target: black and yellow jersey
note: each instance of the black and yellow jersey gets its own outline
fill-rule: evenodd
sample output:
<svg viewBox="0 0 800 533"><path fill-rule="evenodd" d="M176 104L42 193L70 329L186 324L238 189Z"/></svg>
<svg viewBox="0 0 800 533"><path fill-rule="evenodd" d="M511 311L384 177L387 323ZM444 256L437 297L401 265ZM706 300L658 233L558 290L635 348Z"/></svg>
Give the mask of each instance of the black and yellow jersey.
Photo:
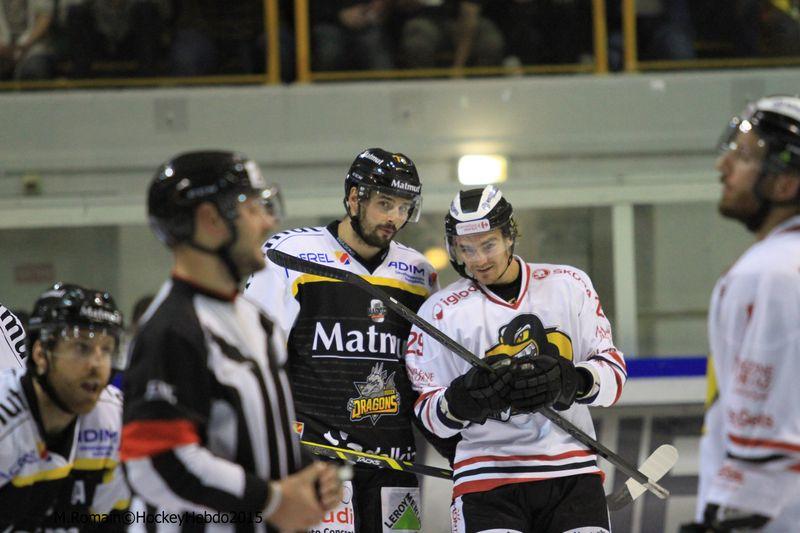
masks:
<svg viewBox="0 0 800 533"><path fill-rule="evenodd" d="M64 431L55 445L45 437L31 376L26 369L9 369L0 373L0 531L54 531L78 531L92 526L93 518L127 507L130 495L118 462L121 431L122 395L116 387L109 385L102 393L94 409L87 414L78 416L75 422Z"/></svg>
<svg viewBox="0 0 800 533"><path fill-rule="evenodd" d="M411 325L363 290L339 281L285 269L268 261L267 267L250 278L246 291L288 335L289 368L298 418L297 430L307 440L335 443L343 438L351 446L405 460L411 460L415 454L411 425L413 403L416 395L411 388L404 365L404 347ZM301 228L278 233L265 244L264 249L274 248L299 258L352 272L361 276L413 310L417 309L431 292L438 289L437 274L422 254L395 241L374 264L366 266L337 238L337 221L325 227Z"/></svg>

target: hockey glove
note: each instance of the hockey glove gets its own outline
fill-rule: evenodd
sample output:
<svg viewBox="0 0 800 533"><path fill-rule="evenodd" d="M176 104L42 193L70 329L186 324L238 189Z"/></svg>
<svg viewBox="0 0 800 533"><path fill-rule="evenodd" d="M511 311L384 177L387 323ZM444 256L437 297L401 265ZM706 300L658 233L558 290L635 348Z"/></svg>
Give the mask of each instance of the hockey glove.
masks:
<svg viewBox="0 0 800 533"><path fill-rule="evenodd" d="M448 387L444 394L448 412L453 417L460 420L483 424L490 415L499 413L510 406L509 395L511 388L511 366L507 357L502 356L493 361L487 360L492 367L493 371L474 366L466 373L454 379Z"/></svg>
<svg viewBox="0 0 800 533"><path fill-rule="evenodd" d="M573 364L563 357L543 354L536 356L523 356L512 360L512 391L510 396L512 409L517 412L534 412L540 409L551 405L558 410L564 410L570 407L575 400L579 381L579 375Z"/></svg>
<svg viewBox="0 0 800 533"><path fill-rule="evenodd" d="M711 531L715 533L722 533L754 531L760 530L769 522L770 518L766 516L757 514L751 511L744 510L726 507L720 507L718 504L708 503L704 510L704 525Z"/></svg>

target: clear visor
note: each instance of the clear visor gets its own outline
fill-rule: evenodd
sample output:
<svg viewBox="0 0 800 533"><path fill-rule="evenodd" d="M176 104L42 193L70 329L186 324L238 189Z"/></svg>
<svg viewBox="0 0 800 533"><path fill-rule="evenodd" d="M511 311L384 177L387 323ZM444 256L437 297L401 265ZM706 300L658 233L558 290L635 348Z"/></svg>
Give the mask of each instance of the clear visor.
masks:
<svg viewBox="0 0 800 533"><path fill-rule="evenodd" d="M259 203L264 210L270 215L275 217L279 223L284 215L284 207L281 193L277 184L273 184L262 190L239 194L236 200L240 203L244 203L253 198L258 198Z"/></svg>
<svg viewBox="0 0 800 533"><path fill-rule="evenodd" d="M65 326L56 332L56 338L60 341L58 350L54 351L56 355L73 357L82 360L98 357L109 360L113 369L124 369L124 353L121 349L124 342L120 328L73 326Z"/></svg>
<svg viewBox="0 0 800 533"><path fill-rule="evenodd" d="M754 130L753 125L748 118L737 116L732 118L727 127L720 137L718 144L718 149L719 155L724 155L732 151L738 157L743 160L752 161L760 160L763 156L767 146L764 140L758 137Z"/></svg>
<svg viewBox="0 0 800 533"><path fill-rule="evenodd" d="M505 260L512 253L513 239L503 235L502 229L497 228L490 231L463 235L448 235L447 240L447 247L451 260L457 264L464 267L470 275L474 275L474 270L489 266L499 260Z"/></svg>
<svg viewBox="0 0 800 533"><path fill-rule="evenodd" d="M359 187L359 198L377 206L382 211L387 214L394 213L407 222L415 222L419 221L422 205L422 199L421 195L406 194L401 194L395 189L380 187Z"/></svg>

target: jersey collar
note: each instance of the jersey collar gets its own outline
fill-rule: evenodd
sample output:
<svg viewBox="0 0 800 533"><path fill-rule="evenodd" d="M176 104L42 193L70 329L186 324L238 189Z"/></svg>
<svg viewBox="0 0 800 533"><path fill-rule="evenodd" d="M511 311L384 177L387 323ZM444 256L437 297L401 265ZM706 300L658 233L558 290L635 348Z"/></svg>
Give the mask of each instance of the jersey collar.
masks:
<svg viewBox="0 0 800 533"><path fill-rule="evenodd" d="M526 295L530 281L530 266L520 257L515 254L514 259L518 261L520 265L520 277L521 275L520 291L513 304L499 297L486 286L474 281L473 282L478 288L487 298L490 302L513 309L518 309Z"/></svg>

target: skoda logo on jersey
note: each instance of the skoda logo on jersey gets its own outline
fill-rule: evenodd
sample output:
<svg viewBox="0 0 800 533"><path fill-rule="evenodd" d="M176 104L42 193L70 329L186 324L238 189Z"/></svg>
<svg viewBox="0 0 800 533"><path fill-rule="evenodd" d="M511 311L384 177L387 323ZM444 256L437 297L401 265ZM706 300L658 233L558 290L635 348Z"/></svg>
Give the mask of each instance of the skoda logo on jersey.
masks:
<svg viewBox="0 0 800 533"><path fill-rule="evenodd" d="M383 362L375 364L364 382L353 382L359 394L359 397L349 398L347 406L351 421L357 422L369 418L374 426L381 416L389 415L390 416L399 414L400 397L394 382L395 372L390 373L383 369Z"/></svg>
<svg viewBox="0 0 800 533"><path fill-rule="evenodd" d="M344 265L349 265L350 263L350 257L348 253L346 252L340 251L336 251L335 254L336 260L340 263Z"/></svg>
<svg viewBox="0 0 800 533"><path fill-rule="evenodd" d="M381 300L377 299L372 299L368 311L368 316L373 322L380 323L384 322L386 314L386 306Z"/></svg>

